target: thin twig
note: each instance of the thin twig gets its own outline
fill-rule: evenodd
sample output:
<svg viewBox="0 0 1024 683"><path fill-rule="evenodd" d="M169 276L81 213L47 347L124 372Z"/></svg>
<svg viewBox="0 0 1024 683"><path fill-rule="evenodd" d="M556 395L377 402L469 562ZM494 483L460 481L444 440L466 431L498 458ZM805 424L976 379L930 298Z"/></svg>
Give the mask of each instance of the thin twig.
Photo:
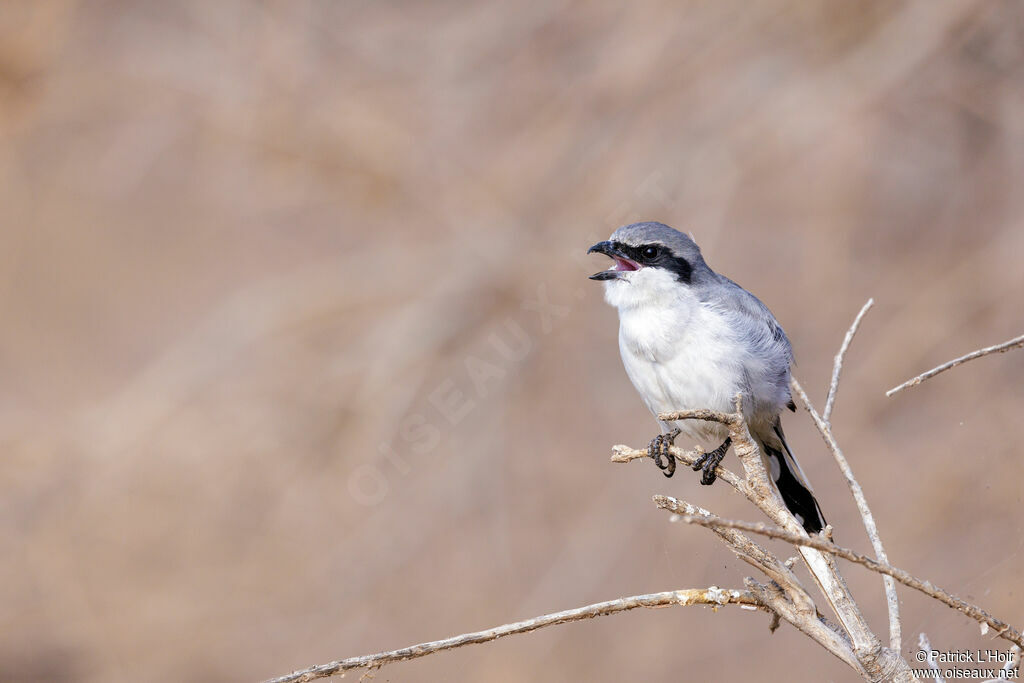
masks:
<svg viewBox="0 0 1024 683"><path fill-rule="evenodd" d="M791 390L796 393L807 410L843 474L860 513L866 531L877 559L881 562L888 563L888 558L883 546L874 517L867 503L865 495L848 462L838 445L828 424L819 416L805 391L794 376L791 380ZM900 652L902 639L898 597L892 578L883 577L884 590L886 596L890 636L890 648Z"/></svg>
<svg viewBox="0 0 1024 683"><path fill-rule="evenodd" d="M611 461L617 463L623 463L650 457L647 449L634 449L626 445L619 444L612 447ZM704 449L699 446L693 450L684 450L671 445L669 452L686 466L692 466L700 456L704 454ZM717 477L728 483L741 493L747 495L744 480L733 472L719 465L715 471Z"/></svg>
<svg viewBox="0 0 1024 683"><path fill-rule="evenodd" d="M423 643L397 650L339 660L297 671L271 680L265 683L297 683L328 677L346 670L365 668L377 668L385 664L417 658L445 650L488 642L504 636L533 631L544 627L618 613L638 608L655 608L701 604L715 607L732 603L748 609L767 609L748 591L711 587L704 589L687 589L627 597L545 615L476 632L464 634L441 640Z"/></svg>
<svg viewBox="0 0 1024 683"><path fill-rule="evenodd" d="M1010 672L1019 672L1021 660L1022 647L1014 645L1010 651L1010 657L1002 668L1002 674L996 678L985 682L986 683L997 683L1014 678L1019 678L1019 676L1011 676Z"/></svg>
<svg viewBox="0 0 1024 683"><path fill-rule="evenodd" d="M776 487L772 484L765 467L760 449L751 435L744 418L742 394L737 394L734 399L734 413L727 413L706 409L698 409L658 413L658 419L663 422L693 419L720 423L727 427L732 444L732 449L742 465L745 477L737 489L769 516L774 521L781 526L798 528L799 524L783 503Z"/></svg>
<svg viewBox="0 0 1024 683"><path fill-rule="evenodd" d="M658 419L665 422L668 422L687 419L691 419L716 422L730 427L736 425L743 417L737 413L727 413L706 409L692 409L690 410L664 412L658 414Z"/></svg>
<svg viewBox="0 0 1024 683"><path fill-rule="evenodd" d="M938 366L902 384L887 391L885 396L890 397L907 388L920 384L924 381L954 367L974 359L994 353L1001 353L1016 348L1024 347L1024 335L1023 335L997 345L979 349Z"/></svg>
<svg viewBox="0 0 1024 683"><path fill-rule="evenodd" d="M835 357L830 386L822 416L825 423L830 425L830 420L839 384L839 380L844 358L864 316L873 305L873 298L869 298L853 321L845 336L839 351Z"/></svg>
<svg viewBox="0 0 1024 683"><path fill-rule="evenodd" d="M933 672L931 678L937 683L946 683L941 675L941 671L935 660L931 655L932 650L930 642L924 631L919 634L918 647L920 651L926 653L926 660L931 671Z"/></svg>
<svg viewBox="0 0 1024 683"><path fill-rule="evenodd" d="M788 542L795 545L813 548L864 566L876 572L888 575L907 586L926 594L980 622L994 629L996 635L1024 648L1024 634L975 605L955 596L927 581L919 579L901 569L837 545L818 536L810 537L763 524L724 519L719 517L687 514L685 504L672 497L656 495L653 500L657 506L679 515L678 521L702 526L713 529L728 528L741 530Z"/></svg>

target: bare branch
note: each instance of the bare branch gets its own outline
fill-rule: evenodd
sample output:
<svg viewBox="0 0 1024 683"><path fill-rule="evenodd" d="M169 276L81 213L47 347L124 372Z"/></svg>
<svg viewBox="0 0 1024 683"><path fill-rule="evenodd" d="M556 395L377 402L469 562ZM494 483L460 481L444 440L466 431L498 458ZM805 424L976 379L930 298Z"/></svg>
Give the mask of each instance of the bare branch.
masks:
<svg viewBox="0 0 1024 683"><path fill-rule="evenodd" d="M920 384L924 381L932 377L966 362L994 353L1000 353L1017 348L1024 347L1024 335L1023 335L997 345L979 349L960 357L938 366L902 384L887 391L885 396L890 397L903 390Z"/></svg>
<svg viewBox="0 0 1024 683"><path fill-rule="evenodd" d="M690 410L667 412L658 414L658 419L667 422L688 419L692 419L716 422L730 427L736 424L740 418L739 414L727 413L706 409L694 409Z"/></svg>
<svg viewBox="0 0 1024 683"><path fill-rule="evenodd" d="M817 413L805 391L794 376L791 380L791 390L797 394L809 413L845 478L862 518L863 523L877 558L880 562L888 563L888 558L881 540L877 526L862 489L849 464L835 440L830 427ZM890 632L890 648L900 652L902 639L898 597L893 579L888 577L883 577L884 590L886 595Z"/></svg>
<svg viewBox="0 0 1024 683"><path fill-rule="evenodd" d="M658 419L664 422L693 419L716 422L728 427L734 452L740 460L744 470L745 480L737 478L736 488L778 524L784 527L792 526L799 527L795 519L785 506L775 487L771 484L759 448L750 434L743 415L742 395L738 393L734 400L735 413L727 413L706 409L699 409L658 413Z"/></svg>
<svg viewBox="0 0 1024 683"><path fill-rule="evenodd" d="M748 591L710 587L705 589L687 589L627 597L545 615L476 632L464 634L441 640L419 644L397 650L350 658L312 667L270 680L265 683L297 683L328 677L343 671L362 668L378 668L385 664L418 658L442 651L491 641L504 636L528 632L549 626L614 614L639 608L655 608L704 604L715 608L726 604L738 605L747 609L768 609Z"/></svg>
<svg viewBox="0 0 1024 683"><path fill-rule="evenodd" d="M780 562L774 555L735 530L720 529L715 531L727 546L740 558L764 572L771 579L787 589L789 594L785 600L778 598L771 603L778 614L858 671L864 671L847 640L826 626L827 634L810 621L817 621L813 601L791 570L792 565ZM839 614L844 605L845 585L827 561L827 556L820 559L809 553L817 553L811 549L803 549L802 554L819 586ZM744 479L722 466L718 466L716 474L760 508L777 524L793 518L781 501L763 497ZM624 445L615 445L613 449L612 462L627 462L648 457L647 449L633 449ZM672 446L670 452L685 465L692 465L704 450L699 447L691 452ZM755 446L753 451L746 450L746 466L763 468L763 463ZM676 501L687 514L713 515L708 511L681 501ZM739 444L751 439L745 428L736 437ZM796 530L803 530L793 519ZM849 619L845 620L855 625L857 621Z"/></svg>
<svg viewBox="0 0 1024 683"><path fill-rule="evenodd" d="M927 654L927 661L929 668L934 674L930 677L937 683L946 683L941 675L941 671L934 659L931 656L931 645L928 638L924 632L919 633L918 648Z"/></svg>
<svg viewBox="0 0 1024 683"><path fill-rule="evenodd" d="M737 556L761 571L772 580L789 590L789 598L796 611L805 616L816 618L817 612L813 601L803 587L790 566L781 561L772 553L752 540L746 535L737 530L728 528L719 528L713 530ZM703 516L713 519L719 519L716 515L705 509L680 500L674 499L682 514Z"/></svg>
<svg viewBox="0 0 1024 683"><path fill-rule="evenodd" d="M864 669L850 647L848 640L818 619L806 618L795 606L786 590L776 584L762 584L749 577L744 580L745 585L756 597L770 608L777 619L781 617L805 634L813 639L835 655L864 677Z"/></svg>
<svg viewBox="0 0 1024 683"><path fill-rule="evenodd" d="M617 463L624 463L649 457L648 451L644 449L634 449L628 446L620 444L613 446L611 461ZM715 470L717 477L728 483L743 495L748 495L745 481L733 472L719 465ZM688 466L692 466L700 456L704 454L704 449L699 446L693 450L689 451L673 446L668 450L676 459Z"/></svg>
<svg viewBox="0 0 1024 683"><path fill-rule="evenodd" d="M873 305L873 298L869 298L855 318L847 332L838 353L835 357L831 382L822 416L825 423L830 425L830 419L838 389L840 375L844 358L864 316Z"/></svg>
<svg viewBox="0 0 1024 683"><path fill-rule="evenodd" d="M780 561L775 555L736 529L722 527L712 529L736 555L764 573L772 580L771 586L764 586L751 579L745 581L748 588L761 602L769 607L774 613L817 642L837 657L859 672L864 673L864 668L853 650L850 640L843 634L822 620L812 600L792 570L791 565ZM674 500L680 514L719 519L707 510L684 501Z"/></svg>
<svg viewBox="0 0 1024 683"><path fill-rule="evenodd" d="M989 614L983 609L947 592L928 581L919 579L905 571L843 547L818 537L810 537L763 524L724 519L712 516L687 514L685 504L674 498L660 495L653 498L658 507L678 514L680 521L713 529L722 528L737 529L784 541L799 546L810 547L864 566L872 570L892 577L901 583L932 597L976 620L994 629L997 635L1019 646L1024 647L1024 634Z"/></svg>
<svg viewBox="0 0 1024 683"><path fill-rule="evenodd" d="M804 546L797 549L851 641L862 672L866 671L869 678L877 678L885 669L901 669L899 678L909 680L909 669L896 650L883 648L866 621L836 565L834 558L813 548ZM786 507L766 470L763 457L744 420L741 398L738 394L735 405L735 412L731 414L708 410L690 410L659 414L659 420L698 419L718 422L728 426L733 449L744 469L745 479L730 483L779 526L796 534L806 534L801 525Z"/></svg>

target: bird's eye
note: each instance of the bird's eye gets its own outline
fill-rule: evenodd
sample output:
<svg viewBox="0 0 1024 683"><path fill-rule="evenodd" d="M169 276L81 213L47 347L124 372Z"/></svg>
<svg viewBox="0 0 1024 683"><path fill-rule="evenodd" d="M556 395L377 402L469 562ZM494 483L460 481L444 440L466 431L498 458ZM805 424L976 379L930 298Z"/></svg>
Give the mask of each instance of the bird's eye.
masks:
<svg viewBox="0 0 1024 683"><path fill-rule="evenodd" d="M654 246L648 246L644 248L642 253L644 257L648 259L652 259L658 256L659 252L658 247Z"/></svg>

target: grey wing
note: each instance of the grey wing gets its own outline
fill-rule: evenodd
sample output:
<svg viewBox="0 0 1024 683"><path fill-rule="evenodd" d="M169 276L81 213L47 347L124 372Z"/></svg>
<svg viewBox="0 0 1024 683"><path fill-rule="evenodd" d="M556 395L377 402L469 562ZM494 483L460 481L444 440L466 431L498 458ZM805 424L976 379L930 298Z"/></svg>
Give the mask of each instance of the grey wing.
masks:
<svg viewBox="0 0 1024 683"><path fill-rule="evenodd" d="M704 304L716 308L730 320L729 326L736 336L736 341L746 352L743 360L744 378L754 403L751 407L753 413L770 413L773 418L782 408L792 404L789 386L790 369L793 359L792 347L784 331L767 306L755 296L728 278L719 275L717 282L706 284L701 293Z"/></svg>

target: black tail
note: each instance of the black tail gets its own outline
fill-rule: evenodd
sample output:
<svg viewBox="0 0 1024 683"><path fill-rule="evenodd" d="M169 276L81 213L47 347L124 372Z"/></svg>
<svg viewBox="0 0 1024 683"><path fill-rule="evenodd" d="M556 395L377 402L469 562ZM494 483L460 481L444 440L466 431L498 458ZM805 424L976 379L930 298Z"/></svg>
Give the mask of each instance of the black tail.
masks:
<svg viewBox="0 0 1024 683"><path fill-rule="evenodd" d="M771 467L771 473L783 500L789 510L798 520L809 534L815 534L823 530L826 523L822 511L786 442L780 423L776 423L774 430L781 444L781 450L773 444L762 441L762 446L771 464L778 467Z"/></svg>

